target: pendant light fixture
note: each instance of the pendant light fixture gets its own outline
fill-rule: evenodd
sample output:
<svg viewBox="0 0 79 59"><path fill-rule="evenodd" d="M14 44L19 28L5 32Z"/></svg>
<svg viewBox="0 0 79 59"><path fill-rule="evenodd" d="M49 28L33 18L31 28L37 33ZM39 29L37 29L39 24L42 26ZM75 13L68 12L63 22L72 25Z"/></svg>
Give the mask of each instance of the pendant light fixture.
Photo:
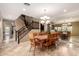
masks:
<svg viewBox="0 0 79 59"><path fill-rule="evenodd" d="M47 25L50 21L49 22L50 17L46 16L47 9L44 9L43 12L44 12L44 16L40 17L41 21L41 23L46 23Z"/></svg>

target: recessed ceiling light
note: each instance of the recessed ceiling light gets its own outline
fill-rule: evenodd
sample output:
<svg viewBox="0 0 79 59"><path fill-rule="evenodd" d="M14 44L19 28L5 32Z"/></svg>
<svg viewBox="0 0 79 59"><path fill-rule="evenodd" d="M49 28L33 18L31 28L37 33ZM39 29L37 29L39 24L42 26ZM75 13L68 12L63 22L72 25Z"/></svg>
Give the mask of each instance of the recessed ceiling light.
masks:
<svg viewBox="0 0 79 59"><path fill-rule="evenodd" d="M44 8L43 11L46 12L47 10L47 8Z"/></svg>
<svg viewBox="0 0 79 59"><path fill-rule="evenodd" d="M47 8L43 8L42 11L43 13L47 13L48 11L48 9Z"/></svg>
<svg viewBox="0 0 79 59"><path fill-rule="evenodd" d="M24 9L23 7L23 11L26 11L25 7Z"/></svg>
<svg viewBox="0 0 79 59"><path fill-rule="evenodd" d="M66 8L65 10L64 8L64 12L67 12Z"/></svg>

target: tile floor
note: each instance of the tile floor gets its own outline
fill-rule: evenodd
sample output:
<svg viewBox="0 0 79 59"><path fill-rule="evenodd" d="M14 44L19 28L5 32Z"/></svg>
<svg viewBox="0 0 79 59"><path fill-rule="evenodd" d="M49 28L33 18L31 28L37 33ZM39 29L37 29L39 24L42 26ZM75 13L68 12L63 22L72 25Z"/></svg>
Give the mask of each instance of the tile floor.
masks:
<svg viewBox="0 0 79 59"><path fill-rule="evenodd" d="M35 56L79 56L79 36L74 36L69 39L71 40L60 40L60 41L57 47L56 48L52 46L52 47L49 48L49 50L47 49L42 50L36 49ZM22 42L18 45L16 42L4 43L0 44L0 56L33 56L33 50L32 48L30 52L29 48L30 50L30 42L28 41L24 42Z"/></svg>

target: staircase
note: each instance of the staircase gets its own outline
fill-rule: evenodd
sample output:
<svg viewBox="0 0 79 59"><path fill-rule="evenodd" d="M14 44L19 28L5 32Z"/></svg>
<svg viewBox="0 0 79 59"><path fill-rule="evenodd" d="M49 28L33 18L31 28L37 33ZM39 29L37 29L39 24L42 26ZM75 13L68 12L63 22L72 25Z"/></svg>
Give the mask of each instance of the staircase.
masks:
<svg viewBox="0 0 79 59"><path fill-rule="evenodd" d="M16 40L18 41L18 45L19 44L21 39L26 35L28 34L26 33L29 33L32 29L33 22L32 24L32 22L30 23L26 20L25 15L21 15L21 18L24 22L25 26L24 26L17 31L16 30L17 36Z"/></svg>
<svg viewBox="0 0 79 59"><path fill-rule="evenodd" d="M21 39L26 35L28 34L26 33L28 33L33 29L39 29L39 22L37 22L31 19L33 18L30 17L25 15L21 15L20 17L23 22L24 22L25 26L24 26L17 31L16 30L17 35L16 33L16 39L18 42L19 45Z"/></svg>

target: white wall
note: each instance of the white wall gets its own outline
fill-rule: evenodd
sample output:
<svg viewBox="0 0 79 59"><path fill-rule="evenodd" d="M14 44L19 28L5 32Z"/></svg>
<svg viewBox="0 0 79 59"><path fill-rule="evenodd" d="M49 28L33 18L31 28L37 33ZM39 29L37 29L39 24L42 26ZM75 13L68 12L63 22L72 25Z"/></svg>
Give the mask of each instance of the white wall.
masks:
<svg viewBox="0 0 79 59"><path fill-rule="evenodd" d="M1 17L0 19L0 44L2 42L3 38L3 25L2 27L3 21Z"/></svg>
<svg viewBox="0 0 79 59"><path fill-rule="evenodd" d="M72 23L72 35L75 36L79 36L79 22L76 22Z"/></svg>

